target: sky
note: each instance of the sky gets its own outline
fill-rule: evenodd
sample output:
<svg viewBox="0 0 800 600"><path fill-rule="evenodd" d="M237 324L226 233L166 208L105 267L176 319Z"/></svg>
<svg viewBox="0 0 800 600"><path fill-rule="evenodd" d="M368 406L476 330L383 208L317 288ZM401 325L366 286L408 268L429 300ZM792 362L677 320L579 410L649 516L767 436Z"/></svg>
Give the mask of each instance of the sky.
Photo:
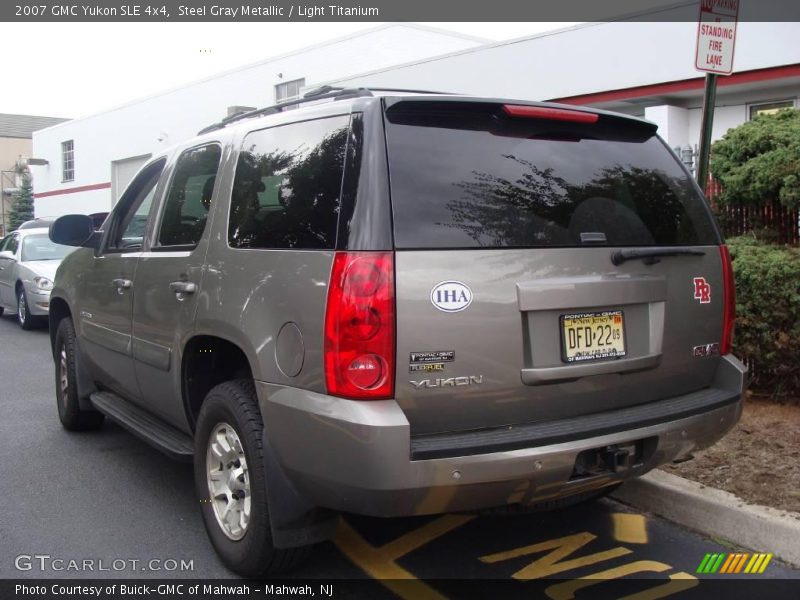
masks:
<svg viewBox="0 0 800 600"><path fill-rule="evenodd" d="M0 113L21 114L75 118L88 115L225 71L319 43L376 27L382 23L115 23L5 23L0 23L0 52L4 65L3 84L0 88ZM430 26L497 41L511 39L572 25L575 23L423 23Z"/></svg>

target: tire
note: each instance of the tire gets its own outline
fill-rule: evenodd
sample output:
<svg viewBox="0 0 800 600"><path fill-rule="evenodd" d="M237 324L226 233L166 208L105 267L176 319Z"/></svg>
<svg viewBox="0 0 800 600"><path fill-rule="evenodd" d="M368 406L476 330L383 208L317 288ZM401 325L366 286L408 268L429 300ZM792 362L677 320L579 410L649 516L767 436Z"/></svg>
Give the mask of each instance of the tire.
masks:
<svg viewBox="0 0 800 600"><path fill-rule="evenodd" d="M102 426L104 419L103 414L93 410L80 409L80 400L77 389L76 366L76 343L74 327L70 318L64 318L59 323L56 334L55 343L55 381L57 405L59 418L64 428L70 431L81 431L97 429Z"/></svg>
<svg viewBox="0 0 800 600"><path fill-rule="evenodd" d="M514 504L486 509L479 511L481 515L492 516L509 516L551 511L564 509L597 500L610 494L618 488L620 484L618 483L597 489L551 500L547 500L536 503L526 505L520 504Z"/></svg>
<svg viewBox="0 0 800 600"><path fill-rule="evenodd" d="M17 315L19 324L22 329L28 331L34 329L38 324L38 320L33 316L29 314L28 304L24 286L20 285L17 291Z"/></svg>
<svg viewBox="0 0 800 600"><path fill-rule="evenodd" d="M263 454L263 422L258 405L253 380L240 379L223 383L213 388L206 396L198 417L195 438L194 472L196 492L199 499L205 527L214 548L226 566L236 573L248 577L259 577L287 571L304 561L311 554L312 546L283 549L275 548L272 541ZM233 523L224 521L223 515L233 501L235 508ZM232 472L240 471L239 476L232 480L220 474ZM215 472L220 475L216 480L211 480ZM212 499L211 487L216 485L215 492ZM226 484L234 481L235 489Z"/></svg>

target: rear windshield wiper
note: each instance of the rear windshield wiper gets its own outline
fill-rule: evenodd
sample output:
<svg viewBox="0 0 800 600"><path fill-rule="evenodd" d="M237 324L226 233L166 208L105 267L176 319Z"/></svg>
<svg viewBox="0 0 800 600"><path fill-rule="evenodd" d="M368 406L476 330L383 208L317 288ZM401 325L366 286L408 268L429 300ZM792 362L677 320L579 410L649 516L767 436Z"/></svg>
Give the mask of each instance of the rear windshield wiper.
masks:
<svg viewBox="0 0 800 600"><path fill-rule="evenodd" d="M668 256L689 255L700 256L705 255L705 251L690 247L668 247L664 248L630 249L618 250L611 253L611 260L614 265L619 265L629 260L638 259L644 259L644 263L649 265L659 262L658 257Z"/></svg>

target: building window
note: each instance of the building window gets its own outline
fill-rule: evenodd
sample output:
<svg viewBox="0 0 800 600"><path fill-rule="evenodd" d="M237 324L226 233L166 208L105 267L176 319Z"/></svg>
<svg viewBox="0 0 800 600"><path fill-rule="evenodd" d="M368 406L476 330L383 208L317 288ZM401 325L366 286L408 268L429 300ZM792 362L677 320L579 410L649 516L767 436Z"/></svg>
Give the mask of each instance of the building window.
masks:
<svg viewBox="0 0 800 600"><path fill-rule="evenodd" d="M786 108L794 108L794 100L786 100L784 101L779 101L749 106L749 119L751 120L760 115L770 115L774 114L780 110Z"/></svg>
<svg viewBox="0 0 800 600"><path fill-rule="evenodd" d="M303 78L279 84L275 86L275 99L276 103L280 103L293 100L300 98L300 89L305 86L305 79Z"/></svg>
<svg viewBox="0 0 800 600"><path fill-rule="evenodd" d="M66 182L74 180L74 140L69 140L62 143L62 180Z"/></svg>

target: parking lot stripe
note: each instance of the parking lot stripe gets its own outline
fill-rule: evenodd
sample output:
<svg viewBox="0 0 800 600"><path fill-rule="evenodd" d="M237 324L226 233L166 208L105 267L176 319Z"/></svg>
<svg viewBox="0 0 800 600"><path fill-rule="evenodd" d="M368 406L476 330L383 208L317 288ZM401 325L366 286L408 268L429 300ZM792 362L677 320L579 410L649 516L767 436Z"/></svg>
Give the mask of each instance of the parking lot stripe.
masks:
<svg viewBox="0 0 800 600"><path fill-rule="evenodd" d="M539 543L485 556L479 558L482 562L490 564L548 550L552 551L511 575L514 579L525 580L542 578L557 573L600 562L632 553L630 549L619 547L587 555L569 560L563 560L598 537L588 532L582 532L574 535L544 541Z"/></svg>
<svg viewBox="0 0 800 600"><path fill-rule="evenodd" d="M612 518L615 539L621 543L648 544L648 536L646 528L646 520L644 515L624 513L612 513Z"/></svg>
<svg viewBox="0 0 800 600"><path fill-rule="evenodd" d="M620 578L631 574L647 572L663 572L672 568L671 566L657 561L641 560L595 573L570 581L563 582L549 587L545 590L545 594L553 600L571 600L579 590L608 580ZM673 580L679 583L670 582L666 584L659 585L651 589L628 596L628 600L652 600L670 595L697 585L697 579L685 573Z"/></svg>
<svg viewBox="0 0 800 600"><path fill-rule="evenodd" d="M394 561L439 537L461 526L475 518L473 515L445 515L386 544L376 548L364 540L344 518L340 524L335 541L338 548L356 565L371 577L377 580L399 596L407 600L445 600L447 599Z"/></svg>
<svg viewBox="0 0 800 600"><path fill-rule="evenodd" d="M413 551L435 539L465 524L476 517L473 515L445 515L433 521L418 529L412 531L379 548L383 554L393 560L397 559Z"/></svg>

